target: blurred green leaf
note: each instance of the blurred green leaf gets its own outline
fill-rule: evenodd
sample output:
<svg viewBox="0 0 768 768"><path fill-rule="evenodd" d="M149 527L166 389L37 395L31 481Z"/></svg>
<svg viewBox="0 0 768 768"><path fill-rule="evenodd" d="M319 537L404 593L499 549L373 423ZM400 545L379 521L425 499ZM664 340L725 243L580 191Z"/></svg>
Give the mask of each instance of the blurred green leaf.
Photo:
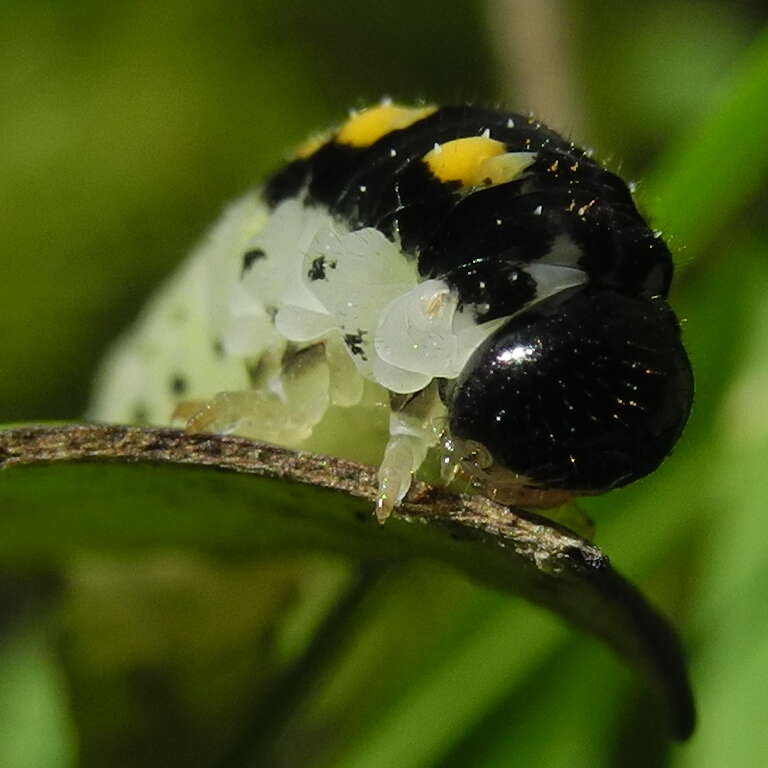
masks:
<svg viewBox="0 0 768 768"><path fill-rule="evenodd" d="M719 100L714 100L709 113L671 144L639 191L652 214L654 224L671 237L671 244L679 249L678 260L683 263L693 260L745 206L764 185L768 166L768 121L764 118L768 110L768 30L762 32L722 87Z"/></svg>
<svg viewBox="0 0 768 768"><path fill-rule="evenodd" d="M746 353L741 375L734 382L718 421L721 461L718 470L719 483L711 489L713 509L702 548L706 568L697 581L695 608L697 675L709 726L692 742L690 751L681 761L684 766L707 768L728 764L753 765L756 755L768 755L768 732L761 726L762 714L768 705L764 674L768 663L768 616L764 610L768 570L765 551L766 500L768 496L768 408L765 393L768 388L768 306L764 301L752 303L754 314L744 329ZM752 273L756 279L756 290L762 298L768 281L768 265L763 254Z"/></svg>
<svg viewBox="0 0 768 768"><path fill-rule="evenodd" d="M654 156L666 149L670 136L676 136L699 118L702 112L712 102L713 92L735 66L755 32L742 7L729 3L694 0L678 0L627 5L612 8L611 14L599 13L599 4L582 0L561 3L564 11L580 27L573 43L582 77L580 85L585 94L589 109L589 135L582 138L602 157L611 157L632 177L640 172L641 189Z"/></svg>
<svg viewBox="0 0 768 768"><path fill-rule="evenodd" d="M504 768L511 765L540 765L549 768L586 768L610 764L605 761L606 750L621 714L621 694L626 693L625 682L626 673L616 665L607 664L602 650L578 637L567 643L561 640L546 653L540 653L536 664L521 665L515 684L476 728L467 731L440 764L446 768L461 768L468 765L481 765L485 768ZM592 689L589 693L589 706L585 706L585 681ZM614 764L626 768L628 762L623 760ZM524 717L515 717L516 713L524 713Z"/></svg>
<svg viewBox="0 0 768 768"><path fill-rule="evenodd" d="M685 739L693 725L692 701L680 652L672 632L639 593L613 571L600 551L585 541L533 515L523 515L479 497L461 497L419 484L385 528L371 530L370 504L376 495L374 469L348 462L252 443L246 440L208 435L189 435L173 430L75 426L17 429L0 432L0 458L5 468L0 479L3 534L0 544L0 558L11 561L64 559L74 550L88 548L123 550L137 547L178 546L186 549L229 553L324 550L374 562L396 562L428 556L453 565L471 577L543 605L580 628L598 636L644 674L662 693L670 712L672 735ZM476 659L488 656L487 643L496 630L468 646L466 672L476 676ZM489 667L481 679L498 688L500 676ZM504 654L494 653L504 667L508 663Z"/></svg>
<svg viewBox="0 0 768 768"><path fill-rule="evenodd" d="M26 627L0 644L0 724L0 765L16 768L68 768L75 765L75 735L68 709L68 703L64 682L53 653L42 630Z"/></svg>

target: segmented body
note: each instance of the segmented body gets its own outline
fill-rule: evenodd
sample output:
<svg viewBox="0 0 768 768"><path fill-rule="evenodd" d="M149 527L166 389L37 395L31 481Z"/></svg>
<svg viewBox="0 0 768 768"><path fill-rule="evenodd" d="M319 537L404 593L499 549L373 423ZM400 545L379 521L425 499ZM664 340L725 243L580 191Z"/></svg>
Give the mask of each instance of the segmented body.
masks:
<svg viewBox="0 0 768 768"><path fill-rule="evenodd" d="M190 419L191 426L371 459L362 447L385 449L380 474L383 514L401 499L428 449L440 442L452 465L463 465L487 489L513 499L525 489L538 488L541 503L555 503L566 493L603 491L650 472L668 453L686 421L692 393L691 375L675 318L665 301L673 271L669 250L638 213L626 184L571 143L539 123L516 114L470 107L402 107L388 102L354 115L336 131L311 141L259 191L237 202L112 354L104 369L90 415L106 420L166 422L174 411Z"/></svg>

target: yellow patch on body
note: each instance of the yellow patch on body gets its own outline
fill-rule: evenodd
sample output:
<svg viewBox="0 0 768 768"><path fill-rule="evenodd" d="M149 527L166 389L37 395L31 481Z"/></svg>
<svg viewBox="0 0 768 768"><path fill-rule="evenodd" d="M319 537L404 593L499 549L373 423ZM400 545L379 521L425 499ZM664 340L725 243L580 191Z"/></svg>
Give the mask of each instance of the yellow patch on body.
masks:
<svg viewBox="0 0 768 768"><path fill-rule="evenodd" d="M403 129L435 112L437 107L433 105L412 108L386 102L377 106L366 109L353 115L340 129L335 139L338 143L356 147L364 147L369 146L393 130Z"/></svg>
<svg viewBox="0 0 768 768"><path fill-rule="evenodd" d="M528 152L506 152L506 147L504 143L484 135L457 139L437 145L423 157L423 161L427 166L432 175L442 182L457 182L466 187L489 186L505 183L514 179L535 161L536 154Z"/></svg>
<svg viewBox="0 0 768 768"><path fill-rule="evenodd" d="M293 154L297 159L306 159L312 155L332 138L332 131L324 131L312 135L298 146L295 150Z"/></svg>

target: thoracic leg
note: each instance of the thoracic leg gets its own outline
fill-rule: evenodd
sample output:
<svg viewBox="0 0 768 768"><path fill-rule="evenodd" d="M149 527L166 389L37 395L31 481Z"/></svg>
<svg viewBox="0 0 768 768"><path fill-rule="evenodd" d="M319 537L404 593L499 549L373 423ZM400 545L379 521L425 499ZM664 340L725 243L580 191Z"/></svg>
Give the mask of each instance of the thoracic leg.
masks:
<svg viewBox="0 0 768 768"><path fill-rule="evenodd" d="M435 421L446 412L440 400L436 385L432 384L404 401L402 397L393 398L390 420L390 436L378 474L379 486L376 507L377 520L381 523L385 522L397 504L401 502L410 487L413 474L422 464L430 447L438 442L438 431L435 426Z"/></svg>

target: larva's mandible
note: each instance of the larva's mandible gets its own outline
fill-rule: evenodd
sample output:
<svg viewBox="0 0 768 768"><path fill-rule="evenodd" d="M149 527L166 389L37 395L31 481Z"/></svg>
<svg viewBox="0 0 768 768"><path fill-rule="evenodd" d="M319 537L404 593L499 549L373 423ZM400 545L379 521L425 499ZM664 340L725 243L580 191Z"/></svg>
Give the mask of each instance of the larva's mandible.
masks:
<svg viewBox="0 0 768 768"><path fill-rule="evenodd" d="M653 471L670 452L686 422L692 398L692 375L677 321L666 300L673 270L669 249L638 212L625 182L543 124L516 114L473 107L407 107L385 102L352 115L339 129L311 140L262 187L235 203L106 359L89 414L99 420L164 424L175 414L195 430L206 429L364 459L379 451L380 520L402 499L430 447L440 448L446 469L461 468L483 491L511 503L550 507L575 494L594 494L628 483Z"/></svg>

